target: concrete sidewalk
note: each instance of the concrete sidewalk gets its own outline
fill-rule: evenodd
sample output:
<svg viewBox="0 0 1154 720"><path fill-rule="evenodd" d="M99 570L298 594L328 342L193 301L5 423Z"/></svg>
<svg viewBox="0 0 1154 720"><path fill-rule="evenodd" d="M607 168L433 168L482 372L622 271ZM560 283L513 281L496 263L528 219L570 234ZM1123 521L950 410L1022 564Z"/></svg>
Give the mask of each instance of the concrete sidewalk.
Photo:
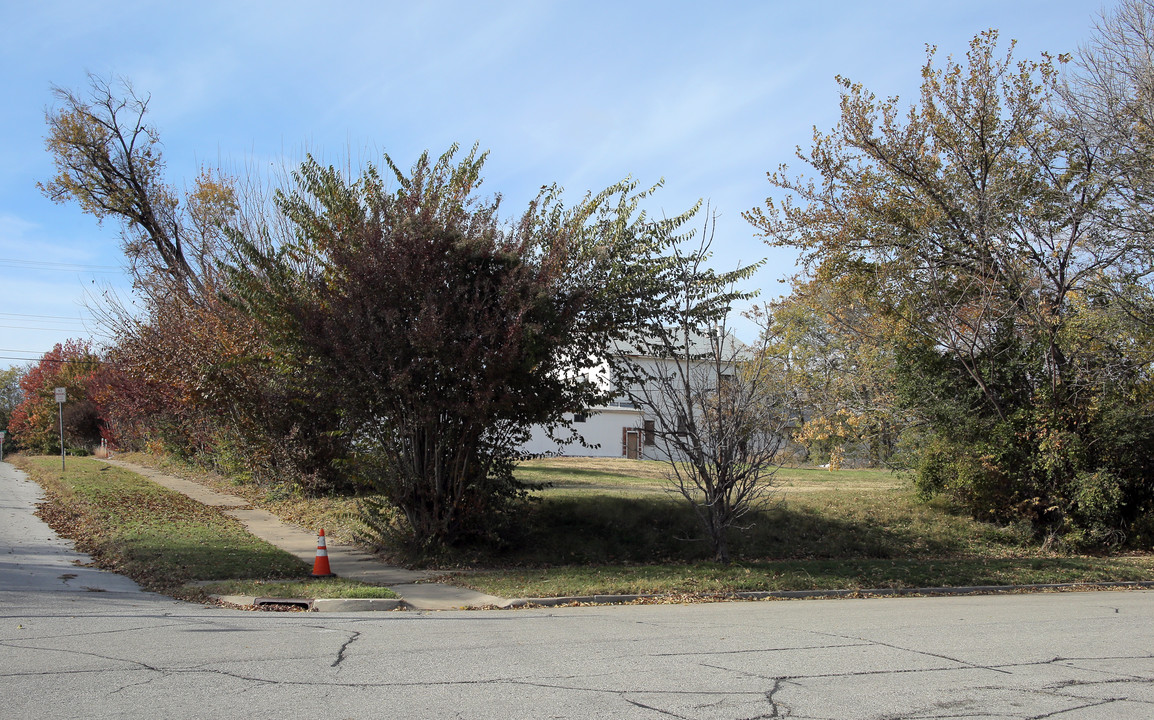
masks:
<svg viewBox="0 0 1154 720"><path fill-rule="evenodd" d="M425 571L414 571L386 564L375 556L349 545L326 543L332 572L341 577L386 587L400 595L405 605L418 610L446 610L492 606L507 607L512 601L456 586L428 581L435 574ZM255 536L296 556L311 565L316 558L317 533L284 522L270 512L254 507L244 498L215 491L201 484L162 473L154 469L113 459L104 461L141 475L158 484L187 496L203 504L223 508L225 513L237 519Z"/></svg>

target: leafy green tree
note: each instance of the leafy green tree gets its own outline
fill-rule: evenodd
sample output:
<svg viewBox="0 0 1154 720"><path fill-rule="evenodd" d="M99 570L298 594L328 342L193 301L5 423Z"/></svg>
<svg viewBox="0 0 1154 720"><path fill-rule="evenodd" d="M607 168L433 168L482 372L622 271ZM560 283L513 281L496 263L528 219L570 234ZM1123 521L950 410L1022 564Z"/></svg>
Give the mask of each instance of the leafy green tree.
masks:
<svg viewBox="0 0 1154 720"><path fill-rule="evenodd" d="M1144 234L1116 232L1120 201L1115 176L1103 167L1101 148L1072 125L1059 104L1058 74L1051 59L1016 63L1009 52L998 53L996 31L975 37L963 65L951 59L936 67L932 48L923 72L920 102L904 110L895 98L880 102L862 87L842 78L841 123L829 134L816 133L812 150L801 157L820 175L820 182L789 178L783 170L769 176L772 183L792 195L747 215L772 244L799 247L808 270L821 278L852 276L875 315L892 321L899 382L904 400L932 423L939 444L922 461L922 489L954 491L979 516L998 519L1029 518L1042 533L1116 542L1149 509L1151 497L1133 446L1121 447L1104 437L1107 411L1149 382L1141 353L1123 352L1108 370L1080 328L1091 298L1102 304L1150 276L1150 246ZM1143 413L1131 415L1141 437L1152 421Z"/></svg>
<svg viewBox="0 0 1154 720"><path fill-rule="evenodd" d="M309 158L295 174L296 187L278 194L277 203L287 222L285 233L234 234L236 260L229 273L235 302L260 324L273 346L277 368L310 401L340 407L341 433L350 440L357 465L402 513L418 547L458 542L490 533L524 491L511 475L517 449L533 423L557 424L565 410L593 405L604 399L601 387L571 369L575 363L599 353L618 330L644 309L654 270L645 264L662 244L661 223L651 223L635 213L640 196L631 185L618 185L566 209L554 189L547 189L517 221L504 226L498 219L499 200L477 197L484 157L474 150L457 161L455 146L434 162L425 154L407 174L384 157L398 188L390 193L374 166L353 181Z"/></svg>

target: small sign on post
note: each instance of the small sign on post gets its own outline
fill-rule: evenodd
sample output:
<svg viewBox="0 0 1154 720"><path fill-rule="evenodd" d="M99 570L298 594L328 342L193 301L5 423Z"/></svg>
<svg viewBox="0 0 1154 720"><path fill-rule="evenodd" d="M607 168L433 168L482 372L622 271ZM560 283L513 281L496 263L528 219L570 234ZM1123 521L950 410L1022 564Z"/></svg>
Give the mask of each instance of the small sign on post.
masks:
<svg viewBox="0 0 1154 720"><path fill-rule="evenodd" d="M59 430L61 450L62 471L65 471L65 449L63 435L62 409L67 397L66 388L58 386L55 390L55 400L58 405L59 425Z"/></svg>

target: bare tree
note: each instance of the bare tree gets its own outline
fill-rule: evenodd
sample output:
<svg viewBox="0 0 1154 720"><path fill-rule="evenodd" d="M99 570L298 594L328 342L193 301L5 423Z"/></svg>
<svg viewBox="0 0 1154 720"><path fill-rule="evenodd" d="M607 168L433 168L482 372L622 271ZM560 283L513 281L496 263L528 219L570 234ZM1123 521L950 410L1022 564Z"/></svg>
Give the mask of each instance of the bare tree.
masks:
<svg viewBox="0 0 1154 720"><path fill-rule="evenodd" d="M757 346L748 346L735 339L727 324L732 302L752 297L752 293L733 291L733 284L750 276L760 264L718 274L707 268L713 225L709 220L701 243L693 253L676 253L670 262L671 301L660 322L647 325L633 340L633 348L620 347L629 384L626 393L646 418L643 434L669 464L668 475L674 489L692 506L710 542L716 561L730 562L728 533L769 500L788 410L780 386L780 367L768 351L769 336L763 332Z"/></svg>
<svg viewBox="0 0 1154 720"><path fill-rule="evenodd" d="M90 74L88 91L84 94L57 87L53 91L59 105L46 113L48 132L46 146L55 163L55 176L38 186L46 196L57 202L74 201L86 212L101 220L111 216L123 223L125 252L138 285L154 296L173 290L194 297L201 294L211 276L220 239L220 226L232 219L237 207L231 180L210 171L203 171L182 204L180 194L163 181L165 166L158 131L145 121L150 98L138 96L127 80L112 81Z"/></svg>
<svg viewBox="0 0 1154 720"><path fill-rule="evenodd" d="M1074 70L1060 89L1069 118L1065 128L1066 135L1075 135L1094 147L1098 155L1097 172L1109 178L1111 197L1096 215L1096 219L1113 234L1129 240L1128 266L1112 271L1108 276L1115 284L1105 286L1135 322L1150 326L1154 301L1148 274L1154 262L1154 251L1149 240L1154 231L1154 97L1154 0L1122 0L1112 12L1102 11L1090 41L1078 49Z"/></svg>
<svg viewBox="0 0 1154 720"><path fill-rule="evenodd" d="M1123 179L1136 190L1148 186L1154 168L1149 161L1151 145L1154 141L1154 0L1123 0L1112 13L1103 12L1095 25L1093 38L1078 51L1075 73L1062 88L1064 98L1083 128L1087 129L1114 162ZM1143 193L1141 199L1148 199L1148 194Z"/></svg>

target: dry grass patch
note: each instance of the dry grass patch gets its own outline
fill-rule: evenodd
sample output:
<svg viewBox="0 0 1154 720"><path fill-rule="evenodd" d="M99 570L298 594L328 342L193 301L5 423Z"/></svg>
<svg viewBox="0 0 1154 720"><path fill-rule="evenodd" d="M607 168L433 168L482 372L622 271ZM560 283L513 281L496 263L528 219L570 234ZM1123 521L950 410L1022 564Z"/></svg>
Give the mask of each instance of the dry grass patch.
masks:
<svg viewBox="0 0 1154 720"><path fill-rule="evenodd" d="M1154 581L1154 558L1147 556L1106 558L1086 557L1005 559L999 560L847 560L744 562L726 566L710 563L631 566L626 565L497 570L458 576L455 581L482 592L513 598L581 596L599 594L714 595L748 591L829 590L856 590L1073 583L1091 585L1096 583Z"/></svg>

